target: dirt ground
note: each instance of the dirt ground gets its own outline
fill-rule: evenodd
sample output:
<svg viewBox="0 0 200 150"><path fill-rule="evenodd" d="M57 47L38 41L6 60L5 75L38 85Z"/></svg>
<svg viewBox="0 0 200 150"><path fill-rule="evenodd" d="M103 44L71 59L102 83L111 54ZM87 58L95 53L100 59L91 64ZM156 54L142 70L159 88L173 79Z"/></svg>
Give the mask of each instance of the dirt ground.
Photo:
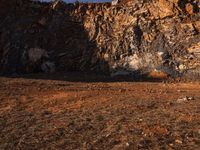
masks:
<svg viewBox="0 0 200 150"><path fill-rule="evenodd" d="M22 149L24 150L33 149L107 149L120 150L127 149L157 149L198 150L200 146L200 82L174 83L155 82L111 81L104 78L99 79L95 77L89 80L81 75L71 76L48 77L45 75L34 76L15 77L17 78L0 77L0 150Z"/></svg>

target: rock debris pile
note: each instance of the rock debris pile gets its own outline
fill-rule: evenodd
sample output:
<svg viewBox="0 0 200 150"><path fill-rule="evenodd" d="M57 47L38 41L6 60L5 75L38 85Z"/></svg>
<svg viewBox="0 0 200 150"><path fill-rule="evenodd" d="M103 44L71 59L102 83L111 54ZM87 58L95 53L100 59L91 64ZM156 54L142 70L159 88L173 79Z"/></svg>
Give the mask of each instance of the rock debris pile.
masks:
<svg viewBox="0 0 200 150"><path fill-rule="evenodd" d="M85 4L81 3L67 4L61 1L57 1L50 3L33 2L24 0L1 0L0 13L0 73L22 73L72 71L91 71L101 73L109 74L113 76L122 74L135 76L146 75L150 77L178 77L183 76L195 78L200 77L200 10L200 0L122 0L111 3L89 3Z"/></svg>

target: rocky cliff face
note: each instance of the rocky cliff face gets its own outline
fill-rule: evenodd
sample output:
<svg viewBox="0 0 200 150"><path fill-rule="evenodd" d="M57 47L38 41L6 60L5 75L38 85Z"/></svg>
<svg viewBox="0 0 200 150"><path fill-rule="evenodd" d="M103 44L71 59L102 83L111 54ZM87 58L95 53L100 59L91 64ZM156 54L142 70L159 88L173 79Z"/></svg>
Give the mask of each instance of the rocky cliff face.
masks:
<svg viewBox="0 0 200 150"><path fill-rule="evenodd" d="M47 3L29 2L20 4L18 7L22 7L24 9L14 9L14 13L10 13L6 16L1 14L0 35L0 71L3 73L20 73L66 71L91 71L115 75L124 75L131 74L135 76L140 75L147 75L151 77L160 76L165 77L169 76L176 77L180 76L195 77L199 77L200 71L200 23L199 0L122 0L113 6L109 3L97 4L67 4L57 1L53 3Z"/></svg>

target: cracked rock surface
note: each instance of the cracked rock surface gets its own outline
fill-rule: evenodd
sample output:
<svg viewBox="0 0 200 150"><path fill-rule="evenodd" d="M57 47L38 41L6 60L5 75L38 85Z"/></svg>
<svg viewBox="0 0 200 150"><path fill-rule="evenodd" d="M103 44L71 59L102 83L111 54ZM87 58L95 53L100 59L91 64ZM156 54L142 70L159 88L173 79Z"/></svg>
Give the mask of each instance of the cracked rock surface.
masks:
<svg viewBox="0 0 200 150"><path fill-rule="evenodd" d="M195 78L199 77L200 69L200 14L199 10L200 2L197 0L126 0L117 1L113 6L111 3L82 4L82 3L69 4L59 1L52 3L48 3L32 2L24 0L19 1L13 0L8 2L3 0L1 4L0 19L1 19L0 28L0 72L9 74L16 73L50 72L71 71L82 71L84 72L91 71L99 73L109 74L113 76L123 74L136 76L145 75L152 77L183 77Z"/></svg>

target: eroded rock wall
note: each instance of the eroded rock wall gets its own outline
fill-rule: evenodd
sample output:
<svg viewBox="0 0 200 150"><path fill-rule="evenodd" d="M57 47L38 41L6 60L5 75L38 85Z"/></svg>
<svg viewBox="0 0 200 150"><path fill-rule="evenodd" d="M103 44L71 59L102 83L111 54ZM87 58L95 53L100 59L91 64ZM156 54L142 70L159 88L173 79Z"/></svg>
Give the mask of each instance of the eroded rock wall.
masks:
<svg viewBox="0 0 200 150"><path fill-rule="evenodd" d="M115 75L124 74L157 76L161 75L174 77L181 76L198 77L200 72L200 23L199 0L186 0L182 1L178 0L123 0L113 6L109 3L97 4L65 4L61 2L49 3L51 4L31 2L22 10L16 10L18 15L10 15L6 17L1 24L0 49L1 66L0 71L6 73L26 73L44 71L44 72L65 71L91 71Z"/></svg>

